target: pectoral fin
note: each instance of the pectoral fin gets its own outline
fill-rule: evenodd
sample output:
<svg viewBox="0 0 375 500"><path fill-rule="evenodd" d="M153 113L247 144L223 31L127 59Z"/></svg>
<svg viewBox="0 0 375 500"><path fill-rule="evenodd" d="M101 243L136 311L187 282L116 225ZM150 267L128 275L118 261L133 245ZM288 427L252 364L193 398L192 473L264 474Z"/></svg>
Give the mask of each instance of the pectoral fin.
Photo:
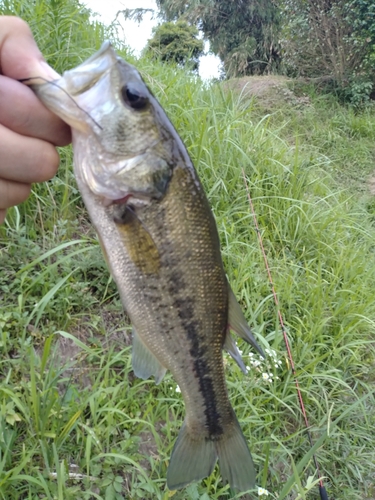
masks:
<svg viewBox="0 0 375 500"><path fill-rule="evenodd" d="M135 375L140 378L145 380L155 375L155 383L158 385L163 378L167 370L161 364L148 348L142 341L133 327L132 359L132 365Z"/></svg>
<svg viewBox="0 0 375 500"><path fill-rule="evenodd" d="M113 219L119 232L121 239L127 250L129 256L133 262L142 273L147 274L155 274L159 272L160 268L160 255L155 243L147 229L136 215L134 211L128 207L119 205L113 208Z"/></svg>
<svg viewBox="0 0 375 500"><path fill-rule="evenodd" d="M261 356L265 358L265 354L254 338L236 298L229 284L228 283L229 291L229 312L228 316L229 328L233 330L238 335L243 339L254 347L258 351Z"/></svg>

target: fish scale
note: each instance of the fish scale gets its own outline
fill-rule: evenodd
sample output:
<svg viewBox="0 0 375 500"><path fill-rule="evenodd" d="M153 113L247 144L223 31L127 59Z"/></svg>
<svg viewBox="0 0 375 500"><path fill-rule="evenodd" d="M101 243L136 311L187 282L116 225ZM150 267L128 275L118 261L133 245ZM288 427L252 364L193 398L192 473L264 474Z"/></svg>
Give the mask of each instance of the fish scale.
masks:
<svg viewBox="0 0 375 500"><path fill-rule="evenodd" d="M142 339L163 365L171 371L181 389L186 404L187 420L191 420L197 433L196 421L201 423L200 433L208 437L214 437L222 433L222 427L213 419L232 421L233 415L226 390L222 358L222 349L227 327L227 309L228 301L226 279L217 246L210 244L212 237L218 240L215 224L211 212L204 210L206 203L196 203L197 193L193 196L177 197L180 178L183 174L186 187L193 182L196 191L197 179L193 178L190 170L182 171L173 175L166 195L156 208L147 207L137 211L136 225L142 223L159 251L160 265L157 272L151 274L143 272L129 256L133 254L129 247L136 249L139 257L139 242L133 238L125 249L113 239L122 238L124 225L113 223L113 207L102 207L101 222L104 228L96 227L101 235L111 227L113 234L102 236L102 240L111 243L108 247L104 244L108 262L117 262L111 269L115 282L121 281L119 288L124 305L137 332L142 332ZM172 259L176 255L183 257L190 254L188 261L189 275L182 279L181 260ZM95 217L98 218L100 200L95 201ZM196 376L186 378L192 366ZM132 297L137 297L136 303L129 303ZM189 215L183 224L185 213ZM215 291L207 295L207 289ZM167 311L167 316L163 318L163 311ZM199 340L199 332L205 333ZM187 231L192 234L186 239ZM202 291L197 296L197 289ZM202 187L200 193L204 196ZM163 347L168 345L168 351ZM193 399L188 396L194 394Z"/></svg>
<svg viewBox="0 0 375 500"><path fill-rule="evenodd" d="M222 359L222 349L227 327L227 310L228 300L225 274L221 265L217 266L218 256L217 247L207 243L214 237L218 239L214 222L210 211L203 210L205 204L196 202L197 194L187 198L174 195L179 192L182 175L187 188L193 179L190 171L175 170L166 195L155 212L155 208L139 210L137 213L159 250L161 263L159 272L152 276L147 276L144 292L146 296L137 313L132 312L132 321L137 332L142 332L142 339L165 367L171 371L181 389L184 398L188 399L188 394L200 394L201 398L199 406L204 415L197 415L197 405L193 405L191 419L203 422L202 433L215 434L212 428L221 429L214 421L212 415L220 418L219 406L224 415L232 415L226 393ZM196 377L186 379L185 371L181 370L181 356L187 366L192 366ZM189 276L184 276L181 267L181 260L172 261L173 255L179 255L184 258L189 268ZM128 275L124 283L143 278L142 273L135 268L136 276ZM168 351L160 348L160 341L163 337L169 345ZM144 321L144 308L150 305L151 312ZM205 290L209 287L217 292L208 296ZM162 311L168 311L167 318L163 318ZM186 238L188 232L192 232L191 237ZM187 419L189 420L189 410L187 405ZM166 228L177 228L172 232ZM200 332L204 333L204 337L200 339ZM138 249L137 241L132 241ZM184 220L185 213L190 214ZM150 287L154 282L155 288Z"/></svg>
<svg viewBox="0 0 375 500"><path fill-rule="evenodd" d="M154 376L157 384L169 369L181 389L186 411L186 417L174 446L167 474L167 484L170 489L182 488L211 474L218 459L223 479L234 489L245 491L255 487L255 472L250 452L229 400L225 381L222 349L226 349L246 374L246 369L228 328L233 329L263 355L249 328L227 280L222 262L217 228L204 191L184 145L159 104L147 88L136 69L118 57L107 42L87 61L67 72L53 84L33 84L32 88L45 105L72 126L75 174L78 186L99 239L110 270L119 290L122 302L133 326L132 366L135 374L144 379Z"/></svg>

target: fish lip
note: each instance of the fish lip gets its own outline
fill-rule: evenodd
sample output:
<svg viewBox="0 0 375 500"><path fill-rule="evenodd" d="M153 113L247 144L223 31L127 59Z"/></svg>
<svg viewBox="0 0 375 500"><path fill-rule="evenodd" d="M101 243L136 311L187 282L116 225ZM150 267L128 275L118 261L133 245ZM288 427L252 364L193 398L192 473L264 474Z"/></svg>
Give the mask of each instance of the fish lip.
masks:
<svg viewBox="0 0 375 500"><path fill-rule="evenodd" d="M105 40L102 44L99 50L92 55L86 60L78 66L86 66L86 65L91 63L99 58L111 48L112 48L112 44L109 40Z"/></svg>
<svg viewBox="0 0 375 500"><path fill-rule="evenodd" d="M84 72L94 64L94 68L91 68L91 73L94 71L97 75L98 79L104 74L117 59L118 57L114 50L112 44L107 40L102 43L102 44L99 50L93 54L86 60L74 68L71 69L64 72L61 79L70 75L78 75L82 72ZM70 95L75 95L75 93L69 90ZM107 62L109 58L111 61ZM90 78L92 80L92 74ZM78 92L79 95L82 92ZM102 67L101 62L103 65Z"/></svg>
<svg viewBox="0 0 375 500"><path fill-rule="evenodd" d="M127 195L119 199L113 200L114 199L105 198L104 196L103 201L103 205L106 207L108 207L112 205L122 205L127 204L128 200L134 195L132 194L127 194Z"/></svg>
<svg viewBox="0 0 375 500"><path fill-rule="evenodd" d="M104 207L107 208L111 206L121 205L125 205L129 204L129 199L132 198L131 205L135 208L143 208L149 205L156 198L153 198L148 196L144 196L136 192L131 192L120 198L112 199L114 198L109 198L105 196L101 196L101 202Z"/></svg>

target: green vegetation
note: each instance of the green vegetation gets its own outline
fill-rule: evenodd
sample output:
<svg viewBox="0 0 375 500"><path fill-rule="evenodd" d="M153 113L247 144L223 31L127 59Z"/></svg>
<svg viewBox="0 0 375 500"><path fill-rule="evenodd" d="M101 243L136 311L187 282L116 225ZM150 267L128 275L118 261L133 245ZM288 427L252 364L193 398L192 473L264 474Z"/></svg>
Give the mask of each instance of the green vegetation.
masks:
<svg viewBox="0 0 375 500"><path fill-rule="evenodd" d="M220 57L223 62L225 71L228 77L252 74L260 74L277 69L280 61L280 51L278 39L280 24L280 9L273 0L237 2L230 2L223 0L202 0L191 2L183 0L156 0L162 15L168 20L185 19L199 27L210 42L211 50Z"/></svg>
<svg viewBox="0 0 375 500"><path fill-rule="evenodd" d="M199 58L203 53L204 45L203 40L197 38L199 33L196 27L188 24L186 21L180 20L176 22L167 22L157 26L153 31L153 35L147 44L147 49L153 58L159 59L164 62L173 62L182 66L186 66L190 69L197 70L199 66Z"/></svg>
<svg viewBox="0 0 375 500"><path fill-rule="evenodd" d="M370 96L374 98L375 82L374 62L375 58L375 3L371 0L283 0L281 14L283 20L282 27L281 42L284 66L289 75L299 75L313 77L324 82L328 89L333 87L339 92L341 99L357 106L368 102Z"/></svg>
<svg viewBox="0 0 375 500"><path fill-rule="evenodd" d="M243 177L243 169L254 204L288 332L320 466L331 499L374 499L375 455L373 440L375 421L375 317L374 200L367 193L366 182L372 171L375 145L375 115L371 109L356 113L339 105L332 97L318 97L308 88L281 89L255 99L246 93L252 82L208 86L181 69L142 58L137 64L145 79L167 111L188 148L208 194L219 228L225 265L231 284L260 343L271 352L264 364L239 340L250 373L246 378L227 356L225 360L230 397L259 470L258 484L270 492L268 498L317 499L316 476L270 288L257 241ZM184 415L182 399L170 374L160 385L134 378L130 360L130 329L78 192L71 169L72 155L70 148L62 148L60 173L50 182L34 186L33 195L25 204L11 210L0 232L0 499L5 500L33 499L84 500L130 499L225 500L236 498L221 482L219 471L201 483L177 492L167 492L165 482L167 464ZM87 13L76 1L49 1L11 2L0 0L0 12L21 13L30 23L43 52L58 70L73 66L98 48L104 36L112 36L116 44L116 28L89 23Z"/></svg>
<svg viewBox="0 0 375 500"><path fill-rule="evenodd" d="M373 0L284 0L277 2L270 0L229 2L225 0L155 0L158 7L156 14L162 21L168 21L182 19L198 27L210 43L210 49L222 60L225 74L227 78L249 75L280 73L290 76L301 76L311 78L328 92L338 92L342 101L360 107L366 104L375 97L375 5ZM153 9L136 8L124 10L125 17L141 20L143 14Z"/></svg>

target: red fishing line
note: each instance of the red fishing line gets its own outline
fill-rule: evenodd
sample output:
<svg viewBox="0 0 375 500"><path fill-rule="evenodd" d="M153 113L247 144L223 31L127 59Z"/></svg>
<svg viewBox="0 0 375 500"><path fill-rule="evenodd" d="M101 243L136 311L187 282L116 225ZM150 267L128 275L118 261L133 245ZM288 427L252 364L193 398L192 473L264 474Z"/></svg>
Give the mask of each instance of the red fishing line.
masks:
<svg viewBox="0 0 375 500"><path fill-rule="evenodd" d="M297 377L294 362L288 338L281 311L280 310L278 298L273 282L271 272L263 242L260 229L258 224L254 207L246 179L244 170L242 168L242 173L250 206L254 221L255 228L261 250L272 292L275 304L277 308L278 317L284 340L291 369L296 387L299 403L304 420L308 439L311 447L313 447L313 443L310 431L309 430L309 424L306 411L303 400L302 395ZM322 500L328 500L328 495L324 486L318 462L315 454L312 455L319 480L319 486L320 496Z"/></svg>

